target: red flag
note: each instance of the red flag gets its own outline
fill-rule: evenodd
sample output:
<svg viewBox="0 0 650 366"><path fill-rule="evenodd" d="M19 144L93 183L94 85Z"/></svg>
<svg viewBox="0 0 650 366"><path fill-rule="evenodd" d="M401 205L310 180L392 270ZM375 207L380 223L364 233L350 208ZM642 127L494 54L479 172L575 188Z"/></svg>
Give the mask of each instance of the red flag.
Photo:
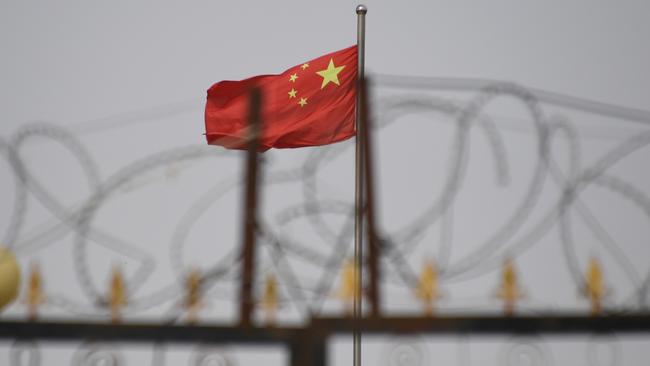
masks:
<svg viewBox="0 0 650 366"><path fill-rule="evenodd" d="M236 149L245 149L249 98L249 91L256 86L261 90L263 103L261 113L263 126L259 149L265 150L272 148L290 148L323 145L345 140L355 135L355 109L357 66L357 47L353 46L348 48L322 56L293 67L278 75L262 75L239 81L222 81L215 84L208 90L205 114L206 136L208 143Z"/></svg>

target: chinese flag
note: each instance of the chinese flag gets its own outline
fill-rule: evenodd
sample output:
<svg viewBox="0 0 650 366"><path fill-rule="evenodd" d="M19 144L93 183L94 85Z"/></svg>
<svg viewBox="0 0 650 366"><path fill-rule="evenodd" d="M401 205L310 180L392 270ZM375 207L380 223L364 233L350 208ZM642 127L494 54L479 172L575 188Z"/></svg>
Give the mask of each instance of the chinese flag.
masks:
<svg viewBox="0 0 650 366"><path fill-rule="evenodd" d="M300 64L276 75L262 75L239 81L222 81L215 84L208 90L205 114L206 136L208 143L235 149L245 149L250 89L260 88L262 99L261 117L262 123L262 134L260 140L260 150L272 148L291 148L329 144L347 139L355 135L355 108L357 65L357 47L353 46Z"/></svg>

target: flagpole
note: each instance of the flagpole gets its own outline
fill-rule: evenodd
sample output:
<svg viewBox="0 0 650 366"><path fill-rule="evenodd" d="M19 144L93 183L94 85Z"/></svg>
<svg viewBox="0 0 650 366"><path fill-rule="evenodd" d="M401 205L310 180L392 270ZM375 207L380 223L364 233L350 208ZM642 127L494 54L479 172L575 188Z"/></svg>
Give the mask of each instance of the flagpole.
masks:
<svg viewBox="0 0 650 366"><path fill-rule="evenodd" d="M363 138L364 134L359 131L365 127L361 121L361 100L362 96L361 89L364 80L365 52L365 16L367 12L367 7L361 4L356 7L357 19L357 52L358 56L357 67L356 117L355 115L356 129L355 172L355 239L354 237L355 287L353 313L356 324L353 334L353 366L361 366L361 335L358 323L361 317L362 309L362 291L363 293L362 273L363 217L364 208L363 181L363 165L364 161L363 156Z"/></svg>

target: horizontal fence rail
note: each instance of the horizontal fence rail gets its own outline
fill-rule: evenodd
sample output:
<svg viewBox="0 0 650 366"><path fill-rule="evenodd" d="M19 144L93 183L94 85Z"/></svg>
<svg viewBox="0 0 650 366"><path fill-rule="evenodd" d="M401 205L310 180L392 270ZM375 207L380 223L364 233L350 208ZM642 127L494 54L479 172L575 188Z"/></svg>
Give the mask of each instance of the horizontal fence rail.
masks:
<svg viewBox="0 0 650 366"><path fill-rule="evenodd" d="M123 341L140 342L191 342L253 344L286 344L304 338L307 333L311 337L326 338L334 334L351 334L356 325L368 335L392 334L396 335L425 334L572 334L599 333L650 333L650 314L645 314L601 316L597 317L574 315L523 316L512 317L490 316L461 316L425 318L421 317L400 317L364 318L357 322L348 318L314 318L304 327L250 327L215 325L162 325L154 323L134 323L116 324L93 322L59 322L55 321L33 322L17 320L8 320L0 321L0 338L5 339Z"/></svg>

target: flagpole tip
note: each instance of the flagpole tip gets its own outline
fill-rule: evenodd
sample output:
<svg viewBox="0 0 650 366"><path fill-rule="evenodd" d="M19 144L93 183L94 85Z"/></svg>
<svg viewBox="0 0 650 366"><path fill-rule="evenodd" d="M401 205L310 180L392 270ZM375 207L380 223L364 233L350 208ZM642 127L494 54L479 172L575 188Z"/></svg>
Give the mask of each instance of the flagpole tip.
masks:
<svg viewBox="0 0 650 366"><path fill-rule="evenodd" d="M356 7L356 13L359 14L364 14L364 16L367 12L367 7L365 5L361 4Z"/></svg>

